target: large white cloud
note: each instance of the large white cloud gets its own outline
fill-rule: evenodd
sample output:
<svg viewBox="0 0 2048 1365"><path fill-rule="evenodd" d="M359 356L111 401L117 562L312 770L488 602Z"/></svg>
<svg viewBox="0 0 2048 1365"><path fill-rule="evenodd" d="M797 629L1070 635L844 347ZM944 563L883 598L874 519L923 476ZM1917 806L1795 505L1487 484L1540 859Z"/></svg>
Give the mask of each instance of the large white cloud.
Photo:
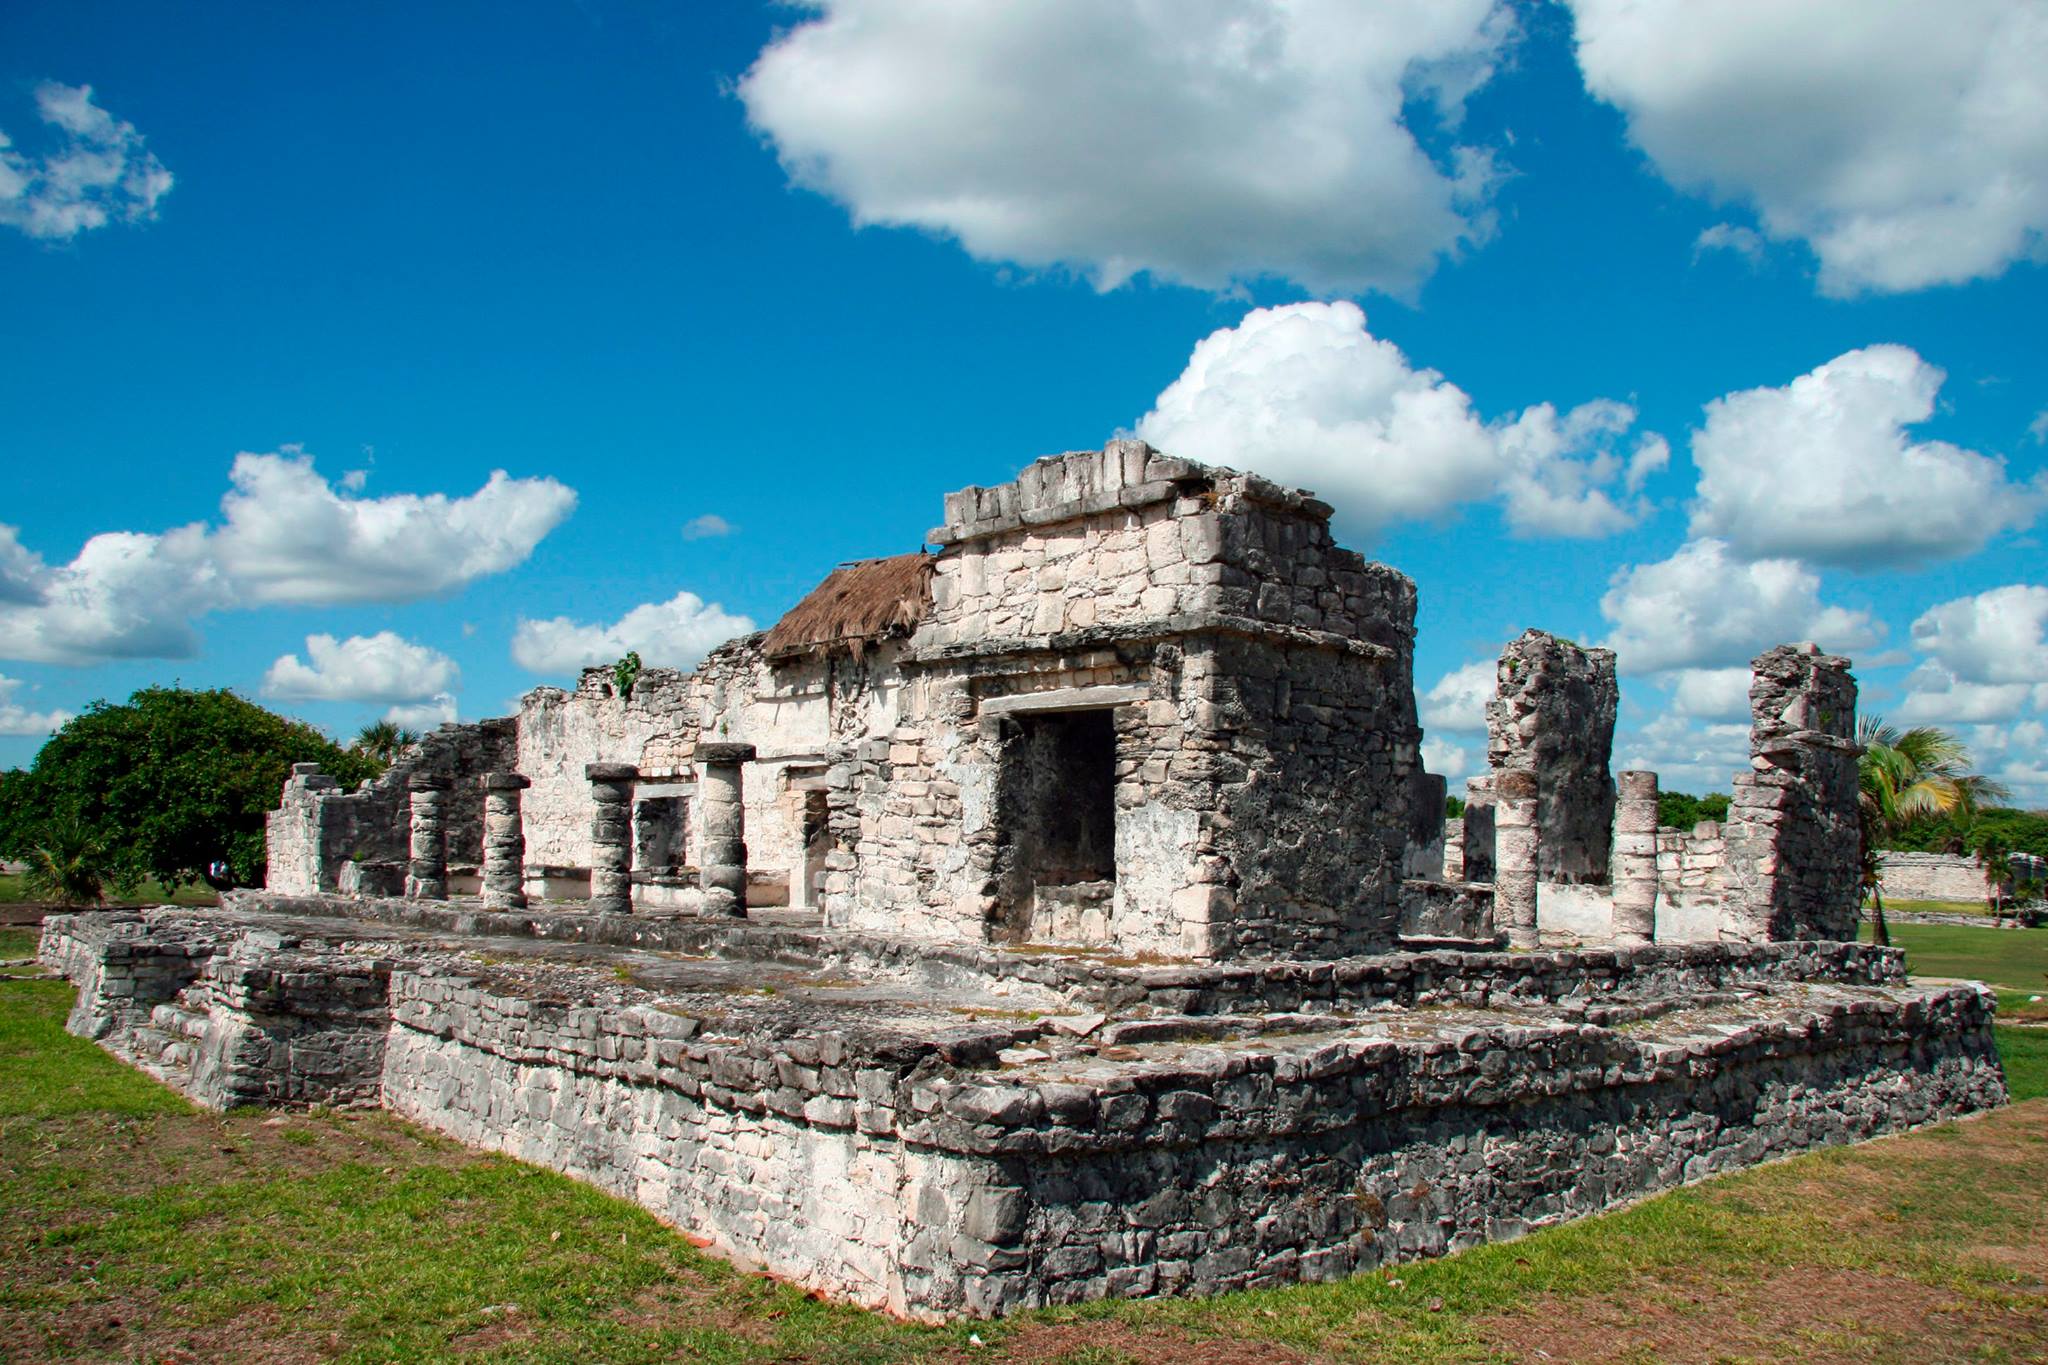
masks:
<svg viewBox="0 0 2048 1365"><path fill-rule="evenodd" d="M1843 354L1782 387L1734 392L1707 404L1705 426L1693 435L1692 452L1700 476L1691 533L1723 538L1745 558L1792 557L1848 566L1903 564L1973 553L2003 529L2030 523L2043 503L2043 484L2025 487L2008 482L2001 461L1941 441L1912 441L1904 428L1929 418L1945 374L1902 345L1876 345Z"/></svg>
<svg viewBox="0 0 2048 1365"><path fill-rule="evenodd" d="M1657 772L1662 790L1685 791L1695 794L1729 790L1733 775L1750 767L1750 732L1748 723L1705 723L1671 710L1621 737L1616 751L1624 757L1615 765L1617 771L1644 770Z"/></svg>
<svg viewBox="0 0 2048 1365"><path fill-rule="evenodd" d="M458 719L457 701L453 694L443 691L421 702L392 705L386 712L383 719L404 729L423 732Z"/></svg>
<svg viewBox="0 0 2048 1365"><path fill-rule="evenodd" d="M1337 507L1341 517L1370 532L1395 521L1439 517L1464 502L1499 499L1512 528L1524 534L1591 536L1632 525L1646 509L1632 495L1669 454L1660 438L1642 437L1626 459L1616 447L1635 417L1627 405L1601 399L1560 415L1552 405L1538 404L1510 420L1489 425L1479 418L1467 394L1435 370L1414 368L1396 345L1371 334L1359 306L1347 301L1260 308L1197 343L1184 370L1136 425L1137 434L1175 456L1254 470L1284 483L1313 487Z"/></svg>
<svg viewBox="0 0 2048 1365"><path fill-rule="evenodd" d="M1467 663L1443 675L1421 698L1420 709L1422 724L1431 729L1473 732L1486 730L1486 707L1497 692L1498 664L1496 659L1483 659Z"/></svg>
<svg viewBox="0 0 2048 1365"><path fill-rule="evenodd" d="M19 546L16 528L0 526L0 657L82 665L117 658L189 658L199 647L194 618L211 611L273 603L402 602L449 591L516 565L574 508L575 492L552 479L510 479L501 470L467 497L401 495L362 499L337 492L295 446L275 453L237 455L218 528L197 523L162 533L110 532L91 537L69 564L52 566Z"/></svg>
<svg viewBox="0 0 2048 1365"><path fill-rule="evenodd" d="M1748 720L1751 713L1749 692L1753 679L1752 669L1745 666L1723 668L1687 668L1675 672L1671 699L1674 712L1690 718L1720 721Z"/></svg>
<svg viewBox="0 0 2048 1365"><path fill-rule="evenodd" d="M1834 294L1912 289L1996 275L2016 260L2039 254L2048 216L2048 11L2036 0L1946 0L1942 3L1875 3L1871 0L1646 0L1566 0L1575 15L1579 62L1589 91L1625 113L1631 136L1670 182L1721 199L1752 203L1769 236L1809 241L1820 259L1822 289Z"/></svg>
<svg viewBox="0 0 2048 1365"><path fill-rule="evenodd" d="M571 675L588 666L610 663L635 650L646 666L692 668L711 647L755 629L754 621L743 615L731 614L685 590L668 601L638 605L610 625L579 622L567 616L518 622L511 648L515 661L535 674Z"/></svg>
<svg viewBox="0 0 2048 1365"><path fill-rule="evenodd" d="M17 679L0 676L0 735L13 736L36 736L49 734L73 718L73 713L61 710L33 711L15 697L23 684Z"/></svg>
<svg viewBox="0 0 2048 1365"><path fill-rule="evenodd" d="M266 673L264 693L285 699L384 702L419 702L451 688L460 676L456 663L447 655L386 630L370 636L353 636L343 641L328 633L306 636L306 660L291 652L278 658Z"/></svg>
<svg viewBox="0 0 2048 1365"><path fill-rule="evenodd" d="M1436 736L1426 736L1421 744L1421 755L1426 771L1443 776L1455 792L1458 779L1465 777L1472 769L1472 755L1467 749L1455 743Z"/></svg>
<svg viewBox="0 0 2048 1365"><path fill-rule="evenodd" d="M1627 672L1644 673L1693 668L1732 668L1746 663L1767 648L1808 638L1833 651L1852 651L1873 645L1883 630L1867 613L1820 603L1818 575L1797 561L1770 559L1745 562L1732 555L1723 541L1707 539L1688 542L1666 560L1619 569L1601 600L1601 612L1615 627L1605 646L1616 650L1618 667Z"/></svg>
<svg viewBox="0 0 2048 1365"><path fill-rule="evenodd" d="M131 124L116 119L94 103L92 87L45 83L35 90L39 118L55 132L55 147L36 157L17 150L5 133L0 133L0 223L40 239L65 240L114 220L133 222L155 218L157 202L172 188L173 177L145 146L143 138Z"/></svg>
<svg viewBox="0 0 2048 1365"><path fill-rule="evenodd" d="M503 470L493 471L485 485L467 496L396 494L379 498L358 498L336 491L296 446L275 454L238 454L231 471L232 488L221 504L227 521L214 536L214 554L248 601L306 604L411 600L436 595L518 565L575 506L576 493L552 478L512 479Z"/></svg>
<svg viewBox="0 0 2048 1365"><path fill-rule="evenodd" d="M1960 681L1998 685L2048 683L2048 587L2031 584L2014 584L1942 603L1926 611L1913 622L1911 630L1914 646L1932 655Z"/></svg>
<svg viewBox="0 0 2048 1365"><path fill-rule="evenodd" d="M1965 724L1982 724L2013 720L2031 707L2048 704L2048 684L1986 683L1962 679L1940 664L1930 661L1915 669L1906 679L1904 696L1888 717L1902 724L1953 727Z"/></svg>
<svg viewBox="0 0 2048 1365"><path fill-rule="evenodd" d="M1210 289L1255 276L1285 276L1321 293L1410 289L1443 256L1489 231L1485 202L1497 173L1487 150L1459 146L1432 160L1403 121L1410 100L1435 104L1434 121L1455 129L1465 96L1485 82L1514 27L1507 7L1492 0L1380 0L1367 23L1350 0L806 0L812 17L776 37L737 86L753 126L772 142L791 180L845 204L857 223L916 227L954 238L980 259L1083 270L1105 288L1141 272Z"/></svg>

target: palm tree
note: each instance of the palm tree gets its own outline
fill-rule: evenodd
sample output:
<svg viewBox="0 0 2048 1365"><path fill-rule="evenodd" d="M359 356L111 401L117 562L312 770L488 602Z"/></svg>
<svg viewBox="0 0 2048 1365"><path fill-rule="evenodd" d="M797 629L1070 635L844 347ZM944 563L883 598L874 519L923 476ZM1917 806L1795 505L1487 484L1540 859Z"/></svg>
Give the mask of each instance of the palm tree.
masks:
<svg viewBox="0 0 2048 1365"><path fill-rule="evenodd" d="M2012 848L2004 836L1996 832L1987 831L1979 841L1976 850L1976 859L1982 871L1993 910L1995 922L2002 919L2005 886L2011 878Z"/></svg>
<svg viewBox="0 0 2048 1365"><path fill-rule="evenodd" d="M414 732L400 727L390 720L386 719L364 726L352 744L353 749L387 767L405 750L418 742L418 735Z"/></svg>
<svg viewBox="0 0 2048 1365"><path fill-rule="evenodd" d="M1880 716L1867 716L1858 723L1858 740L1863 746L1860 767L1860 814L1863 884L1873 900L1875 943L1889 945L1880 887L1881 849L1907 825L1923 817L1956 813L1971 816L1981 803L2006 796L2006 788L1993 780L1969 772L1969 753L1959 740L1935 727L1916 727L1902 731L1885 724Z"/></svg>
<svg viewBox="0 0 2048 1365"><path fill-rule="evenodd" d="M30 895L68 907L102 904L108 873L104 851L83 824L72 818L57 819L45 826L36 844L28 852L24 881Z"/></svg>

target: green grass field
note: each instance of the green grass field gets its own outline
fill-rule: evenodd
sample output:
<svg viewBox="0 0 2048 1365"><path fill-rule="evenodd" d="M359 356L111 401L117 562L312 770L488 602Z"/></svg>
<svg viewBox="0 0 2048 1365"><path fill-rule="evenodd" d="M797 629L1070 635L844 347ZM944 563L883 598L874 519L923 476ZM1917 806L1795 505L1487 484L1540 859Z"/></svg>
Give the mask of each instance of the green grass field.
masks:
<svg viewBox="0 0 2048 1365"><path fill-rule="evenodd" d="M1062 1361L1074 1365L1201 1361L1264 1365L1304 1358L1419 1361L1586 1360L2027 1360L2048 1349L2048 1228L2040 1175L2048 1150L2048 1099L1886 1142L1823 1152L1681 1191L1524 1239L1346 1281L1182 1302L1094 1305L987 1324L917 1327L831 1304L707 1257L638 1208L516 1161L469 1151L380 1113L206 1113L61 1029L73 992L61 981L0 979L0 1360L343 1361ZM2016 1096L2048 1095L2048 1032L1999 1030ZM29 955L32 934L0 931L0 959Z"/></svg>
<svg viewBox="0 0 2048 1365"><path fill-rule="evenodd" d="M110 902L125 904L154 904L211 905L219 903L217 894L205 885L180 887L176 892L168 891L156 880L145 880L131 894L109 893ZM19 873L0 873L0 905L28 903L32 899L25 885L25 878Z"/></svg>
<svg viewBox="0 0 2048 1365"><path fill-rule="evenodd" d="M1976 978L2007 992L2048 994L2048 929L1999 929L1960 925L1896 924L1889 926L1893 945L1906 950L1909 970L1918 976ZM1871 926L1864 925L1864 941L1870 940Z"/></svg>

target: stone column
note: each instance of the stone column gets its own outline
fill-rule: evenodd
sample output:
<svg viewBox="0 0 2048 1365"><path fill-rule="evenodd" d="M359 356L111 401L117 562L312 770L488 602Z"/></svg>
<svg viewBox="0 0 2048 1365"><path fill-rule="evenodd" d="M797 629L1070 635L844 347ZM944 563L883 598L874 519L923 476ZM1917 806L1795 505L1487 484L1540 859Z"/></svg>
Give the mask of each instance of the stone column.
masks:
<svg viewBox="0 0 2048 1365"><path fill-rule="evenodd" d="M1495 811L1495 864L1494 875L1495 923L1507 932L1510 948L1534 949L1539 946L1537 907L1539 840L1537 825L1538 788L1536 775L1531 769L1498 769L1494 775Z"/></svg>
<svg viewBox="0 0 2048 1365"><path fill-rule="evenodd" d="M1491 883L1495 874L1495 807L1494 778L1489 775L1467 779L1462 849L1463 863L1462 879L1467 882Z"/></svg>
<svg viewBox="0 0 2048 1365"><path fill-rule="evenodd" d="M527 778L515 772L488 772L480 779L484 794L482 866L482 899L486 905L519 908L528 904L523 888L525 843L523 836L521 791L531 785Z"/></svg>
<svg viewBox="0 0 2048 1365"><path fill-rule="evenodd" d="M1611 871L1614 939L1619 944L1646 944L1654 940L1655 910L1658 893L1658 775L1650 771L1625 771L1618 774L1618 790Z"/></svg>
<svg viewBox="0 0 2048 1365"><path fill-rule="evenodd" d="M744 917L747 853L744 837L742 765L756 756L755 746L743 743L715 742L697 744L695 755L698 771L698 802L701 815L702 845L699 862L705 916Z"/></svg>
<svg viewBox="0 0 2048 1365"><path fill-rule="evenodd" d="M410 858L405 887L407 898L446 899L448 894L445 819L446 780L434 775L414 775L409 781L410 803Z"/></svg>
<svg viewBox="0 0 2048 1365"><path fill-rule="evenodd" d="M638 769L628 764L594 763L585 766L596 808L592 828L590 912L624 914L631 912L632 800Z"/></svg>

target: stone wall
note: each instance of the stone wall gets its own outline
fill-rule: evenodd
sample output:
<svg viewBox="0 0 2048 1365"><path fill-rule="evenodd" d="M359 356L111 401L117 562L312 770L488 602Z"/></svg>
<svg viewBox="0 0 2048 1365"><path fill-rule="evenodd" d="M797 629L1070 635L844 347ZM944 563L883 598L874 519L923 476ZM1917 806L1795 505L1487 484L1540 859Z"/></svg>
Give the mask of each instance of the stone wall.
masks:
<svg viewBox="0 0 2048 1365"><path fill-rule="evenodd" d="M76 1024L103 1021L102 1042L202 1098L352 1099L375 1051L377 1098L420 1125L557 1169L629 1198L735 1259L836 1298L926 1319L1114 1297L1213 1292L1342 1277L1374 1266L1507 1238L1725 1170L1970 1112L2005 1098L1990 1029L1991 994L1975 986L1902 984L1897 955L1844 944L1482 955L1484 971L1448 953L1253 968L1082 968L1147 984L1149 1005L1110 1020L967 1019L897 997L880 1010L807 1004L730 988L662 996L636 986L600 956L514 954L413 940L382 945L360 924L321 940L248 924L234 910L52 918L43 955L81 982ZM1348 973L1395 972L1413 1004L1355 1014L1171 1015L1173 980L1215 994L1226 985L1335 984ZM211 1075L165 1044L161 1009L140 1006L177 976L186 1037L222 1039ZM1477 993L1454 1005L1433 994L1444 975ZM1077 1047L1061 1029L1092 1032L1101 1046Z"/></svg>
<svg viewBox="0 0 2048 1365"><path fill-rule="evenodd" d="M1722 824L1715 821L1699 821L1689 832L1665 826L1657 831L1658 895L1655 912L1658 938L1662 941L1707 942L1719 940L1729 897L1724 867L1727 842Z"/></svg>
<svg viewBox="0 0 2048 1365"><path fill-rule="evenodd" d="M1857 935L1860 873L1859 792L1855 683L1846 658L1824 655L1811 643L1776 647L1755 659L1750 696L1752 771L1736 776L1727 830L1726 873L1730 898L1723 937L1740 940L1819 938L1849 939Z"/></svg>
<svg viewBox="0 0 2048 1365"><path fill-rule="evenodd" d="M1989 892L1982 867L1972 855L1886 851L1880 855L1882 892L1887 899L1969 902L1989 902Z"/></svg>
<svg viewBox="0 0 2048 1365"><path fill-rule="evenodd" d="M1011 484L949 495L934 571L932 609L908 644L901 711L888 732L835 739L830 772L833 839L824 905L829 923L958 939L1039 935L1068 922L1086 942L1132 952L1204 957L1271 952L1338 953L1392 944L1421 760L1411 680L1415 591L1409 579L1333 544L1327 505L1254 477L1162 457L1137 441L1039 461ZM1004 755L1033 715L1100 708L1114 710L1114 888L1064 887L1060 896L1110 897L1106 916L1090 904L1067 916L1037 917L1017 906L1015 815L1026 807L1003 794Z"/></svg>
<svg viewBox="0 0 2048 1365"><path fill-rule="evenodd" d="M480 866L483 831L483 797L477 782L483 773L512 767L517 749L516 724L509 718L463 724L449 723L429 732L397 758L383 774L352 792L341 791L336 780L297 764L281 796L279 808L267 816L268 870L265 884L283 892L302 893L339 890L346 865L388 870L401 867L406 860L410 818L409 783L414 776L435 776L449 783L444 809L449 866L472 874Z"/></svg>
<svg viewBox="0 0 2048 1365"><path fill-rule="evenodd" d="M1619 698L1613 651L1586 648L1533 628L1507 646L1499 660L1496 693L1487 706L1489 766L1496 771L1526 767L1537 775L1538 790L1539 878L1545 882L1602 883L1607 881L1616 791L1608 766Z"/></svg>

